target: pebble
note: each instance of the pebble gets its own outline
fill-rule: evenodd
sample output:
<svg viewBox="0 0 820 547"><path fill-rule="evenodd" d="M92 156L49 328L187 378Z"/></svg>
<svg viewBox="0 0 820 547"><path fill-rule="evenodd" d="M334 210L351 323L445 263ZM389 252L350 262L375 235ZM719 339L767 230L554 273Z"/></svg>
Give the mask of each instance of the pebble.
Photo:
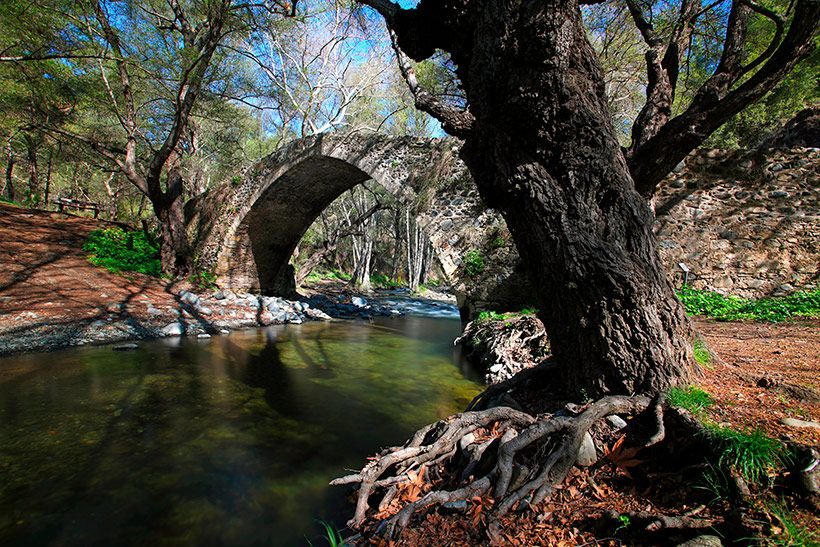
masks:
<svg viewBox="0 0 820 547"><path fill-rule="evenodd" d="M595 444L589 432L585 433L580 446L576 462L579 466L586 467L593 465L598 460Z"/></svg>
<svg viewBox="0 0 820 547"><path fill-rule="evenodd" d="M720 538L716 536L712 535L702 535L694 538L683 543L678 544L678 547L722 547L722 542Z"/></svg>
<svg viewBox="0 0 820 547"><path fill-rule="evenodd" d="M811 421L806 421L788 417L785 417L780 420L782 424L790 427L801 428L811 428L820 429L820 423Z"/></svg>
<svg viewBox="0 0 820 547"><path fill-rule="evenodd" d="M197 338L202 339L207 339L211 338L211 335L207 333L201 333L197 335Z"/></svg>
<svg viewBox="0 0 820 547"><path fill-rule="evenodd" d="M627 422L620 417L616 415L611 415L606 417L607 422L613 429L618 430L625 428L627 426Z"/></svg>

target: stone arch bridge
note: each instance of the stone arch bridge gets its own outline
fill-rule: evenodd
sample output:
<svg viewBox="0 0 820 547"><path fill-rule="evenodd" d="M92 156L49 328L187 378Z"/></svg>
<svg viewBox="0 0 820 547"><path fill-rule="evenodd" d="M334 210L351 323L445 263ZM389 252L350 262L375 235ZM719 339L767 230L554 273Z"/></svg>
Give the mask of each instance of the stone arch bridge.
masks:
<svg viewBox="0 0 820 547"><path fill-rule="evenodd" d="M220 286L274 295L292 295L295 290L293 270L289 263L295 247L311 224L326 207L344 192L372 178L401 202L418 204L417 221L431 241L434 253L458 297L460 307L469 302L495 306L511 299L515 283L510 279L517 256L502 218L482 204L470 174L458 157L460 142L452 138L428 139L351 133L313 136L289 142L238 177L226 182L187 206L189 232L195 244L195 255L199 269L215 272ZM465 253L477 248L485 262L484 271L472 277L466 275L462 262Z"/></svg>

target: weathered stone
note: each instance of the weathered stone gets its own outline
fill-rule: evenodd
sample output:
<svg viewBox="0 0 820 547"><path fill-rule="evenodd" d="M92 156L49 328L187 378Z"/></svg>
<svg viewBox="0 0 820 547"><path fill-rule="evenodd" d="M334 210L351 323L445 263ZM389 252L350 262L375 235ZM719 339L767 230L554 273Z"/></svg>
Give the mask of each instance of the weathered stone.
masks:
<svg viewBox="0 0 820 547"><path fill-rule="evenodd" d="M799 428L809 428L820 429L820 423L812 421L806 421L793 418L789 417L785 417L780 420L782 424L790 427Z"/></svg>
<svg viewBox="0 0 820 547"><path fill-rule="evenodd" d="M771 198L786 198L790 196L789 192L782 190L777 190L769 193L768 196Z"/></svg>
<svg viewBox="0 0 820 547"><path fill-rule="evenodd" d="M594 441L589 433L585 433L580 446L578 456L576 461L577 465L584 467L590 466L596 463L598 458Z"/></svg>
<svg viewBox="0 0 820 547"><path fill-rule="evenodd" d="M606 417L607 422L613 429L618 430L625 428L627 426L627 422L620 417L616 415L611 415Z"/></svg>
<svg viewBox="0 0 820 547"><path fill-rule="evenodd" d="M179 297L182 302L192 305L197 305L200 301L200 297L197 295L188 291L183 290L179 292Z"/></svg>
<svg viewBox="0 0 820 547"><path fill-rule="evenodd" d="M178 322L174 322L167 325L161 329L161 333L165 336L179 336L184 334L185 330L184 325Z"/></svg>
<svg viewBox="0 0 820 547"><path fill-rule="evenodd" d="M678 544L678 547L722 547L723 543L719 537L712 535L702 535L694 538L683 543Z"/></svg>

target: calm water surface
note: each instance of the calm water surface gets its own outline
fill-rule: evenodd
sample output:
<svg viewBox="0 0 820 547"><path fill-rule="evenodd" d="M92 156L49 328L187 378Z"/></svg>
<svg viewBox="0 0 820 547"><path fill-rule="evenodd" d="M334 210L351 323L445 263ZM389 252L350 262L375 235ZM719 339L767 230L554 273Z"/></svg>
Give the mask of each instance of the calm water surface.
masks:
<svg viewBox="0 0 820 547"><path fill-rule="evenodd" d="M423 317L407 317L367 323L308 324L234 333L208 340L173 339L141 343L139 350L119 354L108 347L94 347L0 359L0 545L57 545L294 545L321 544L317 518L341 525L353 512L346 498L350 488L326 486L329 480L363 464L364 458L381 447L401 443L420 425L463 409L479 390L478 377L459 361L451 343L461 330L458 320Z"/></svg>

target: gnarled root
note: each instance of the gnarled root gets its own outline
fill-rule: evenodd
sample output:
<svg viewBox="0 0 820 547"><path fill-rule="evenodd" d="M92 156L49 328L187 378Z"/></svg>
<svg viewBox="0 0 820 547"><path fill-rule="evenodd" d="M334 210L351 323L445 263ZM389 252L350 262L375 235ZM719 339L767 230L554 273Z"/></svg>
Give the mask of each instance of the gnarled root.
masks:
<svg viewBox="0 0 820 547"><path fill-rule="evenodd" d="M419 430L405 446L387 449L356 474L334 480L331 484L360 484L355 514L348 525L358 528L365 520L370 497L376 488L387 487L387 493L379 505L382 509L394 498L396 485L413 480L422 466L430 467L450 461L459 450L467 457L466 469L491 469L476 479L471 473L461 473L467 482L452 490L434 490L411 502L382 523L382 531L389 536L394 536L407 526L413 514L430 506L470 499L492 491L495 502L491 519L495 519L518 506L537 504L549 497L555 486L563 482L574 465L584 436L596 422L611 414L636 415L652 407L658 430L646 445L658 443L663 438L662 401L643 396L608 396L588 405L576 415L531 415L506 407L497 407L455 415ZM492 467L482 460L494 456Z"/></svg>

